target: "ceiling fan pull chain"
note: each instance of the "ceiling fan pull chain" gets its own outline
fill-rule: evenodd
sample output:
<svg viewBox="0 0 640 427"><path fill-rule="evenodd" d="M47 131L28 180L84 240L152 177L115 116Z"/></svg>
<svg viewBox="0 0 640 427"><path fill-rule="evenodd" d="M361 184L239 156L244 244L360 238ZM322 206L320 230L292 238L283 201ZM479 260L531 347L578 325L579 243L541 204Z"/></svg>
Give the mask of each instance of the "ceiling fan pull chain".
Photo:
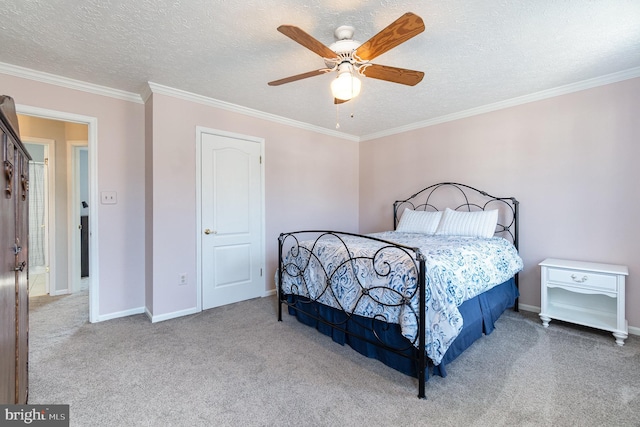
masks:
<svg viewBox="0 0 640 427"><path fill-rule="evenodd" d="M336 104L336 129L338 129L340 128L339 119L339 104Z"/></svg>

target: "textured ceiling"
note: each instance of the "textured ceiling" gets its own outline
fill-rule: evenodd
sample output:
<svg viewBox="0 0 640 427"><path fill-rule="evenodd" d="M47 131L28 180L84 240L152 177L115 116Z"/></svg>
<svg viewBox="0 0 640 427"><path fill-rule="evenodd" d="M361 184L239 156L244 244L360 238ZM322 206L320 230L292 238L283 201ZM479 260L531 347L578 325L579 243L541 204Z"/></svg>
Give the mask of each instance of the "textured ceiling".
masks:
<svg viewBox="0 0 640 427"><path fill-rule="evenodd" d="M144 93L147 81L333 130L338 119L341 133L365 136L553 88L640 67L640 0L485 0L378 1L350 0L253 0L235 1L211 0L0 0L0 62L135 93ZM267 86L267 82L324 67L323 59L276 31L280 23L298 26L326 45L333 43L333 30L341 25L355 26L354 38L362 43L409 10L423 17L426 31L375 59L373 63L425 71L424 79L415 88L373 79L363 79L362 95L336 110L328 87L333 75L323 75L275 87Z"/></svg>

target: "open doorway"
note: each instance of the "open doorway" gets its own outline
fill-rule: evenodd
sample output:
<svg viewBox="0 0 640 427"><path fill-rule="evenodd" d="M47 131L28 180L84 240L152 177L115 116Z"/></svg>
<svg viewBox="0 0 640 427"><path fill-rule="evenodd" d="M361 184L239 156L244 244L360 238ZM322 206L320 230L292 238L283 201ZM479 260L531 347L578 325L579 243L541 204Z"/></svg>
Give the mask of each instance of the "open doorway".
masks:
<svg viewBox="0 0 640 427"><path fill-rule="evenodd" d="M56 289L55 275L51 275L51 266L55 264L55 257L50 244L55 241L55 141L51 139L28 137L23 139L23 143L33 159L29 162L29 175L30 179L29 194L29 296L36 296L49 295L52 289Z"/></svg>
<svg viewBox="0 0 640 427"><path fill-rule="evenodd" d="M88 173L87 156L83 164L78 153L81 148L87 150L88 128L86 124L74 123L39 117L18 115L21 139L31 143L27 148L41 161L34 161L30 168L31 175L30 214L30 247L34 248L30 273L30 288L35 285L34 292L42 294L42 277L47 284L45 293L55 296L81 291L81 253L79 249L82 234L81 221L80 189L85 188L86 192L85 203L88 209ZM51 213L51 218L42 211L46 210ZM53 184L50 188L45 182Z"/></svg>
<svg viewBox="0 0 640 427"><path fill-rule="evenodd" d="M95 196L95 156L97 120L94 118L17 105L21 139L37 141L46 139L54 141L49 147L48 176L55 182L54 187L55 197L49 192L49 250L48 269L49 281L48 292L51 297L88 289L89 303L88 309L90 322L98 321L98 302L97 281L89 275L82 281L82 265L81 250L83 237L89 242L84 245L95 249L86 251L84 272L91 271L90 267L96 265L97 245L97 234L91 232L97 229L95 219L87 224L83 234L81 219L83 212L87 218L96 212L95 205L92 201Z"/></svg>
<svg viewBox="0 0 640 427"><path fill-rule="evenodd" d="M89 254L89 227L90 215L89 204L88 149L86 140L68 141L68 162L69 170L68 191L68 211L70 224L69 231L69 288L71 293L87 291L90 279Z"/></svg>

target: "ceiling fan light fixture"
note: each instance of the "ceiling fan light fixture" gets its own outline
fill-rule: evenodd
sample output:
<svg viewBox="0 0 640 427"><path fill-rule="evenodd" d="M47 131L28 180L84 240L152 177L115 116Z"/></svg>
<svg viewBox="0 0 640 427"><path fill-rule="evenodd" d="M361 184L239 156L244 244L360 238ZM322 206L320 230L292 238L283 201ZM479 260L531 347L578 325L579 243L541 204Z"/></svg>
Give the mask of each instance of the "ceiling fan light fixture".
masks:
<svg viewBox="0 0 640 427"><path fill-rule="evenodd" d="M342 72L331 82L331 90L334 98L345 101L347 101L359 95L361 88L361 81L349 71Z"/></svg>
<svg viewBox="0 0 640 427"><path fill-rule="evenodd" d="M373 64L370 61L421 33L425 28L423 19L411 12L407 12L372 37L363 44L352 39L354 32L354 28L350 26L342 26L337 29L334 34L337 41L328 47L298 27L291 25L279 25L278 31L324 59L325 67L312 71L269 82L268 86L275 86L325 74L330 72L337 71L337 75L330 86L336 105L354 98L360 93L361 85L360 77L367 77L410 86L414 86L423 79L424 73L419 71Z"/></svg>

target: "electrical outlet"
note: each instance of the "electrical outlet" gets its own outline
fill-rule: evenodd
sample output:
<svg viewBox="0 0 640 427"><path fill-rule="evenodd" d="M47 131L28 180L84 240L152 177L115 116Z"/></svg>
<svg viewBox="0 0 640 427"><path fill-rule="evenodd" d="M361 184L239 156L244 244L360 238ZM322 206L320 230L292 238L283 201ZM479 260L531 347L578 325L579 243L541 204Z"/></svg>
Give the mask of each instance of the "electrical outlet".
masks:
<svg viewBox="0 0 640 427"><path fill-rule="evenodd" d="M117 192L113 191L102 191L101 194L101 203L104 204L117 204Z"/></svg>
<svg viewBox="0 0 640 427"><path fill-rule="evenodd" d="M179 285L186 285L187 283L187 274L185 273L183 273L179 275Z"/></svg>

